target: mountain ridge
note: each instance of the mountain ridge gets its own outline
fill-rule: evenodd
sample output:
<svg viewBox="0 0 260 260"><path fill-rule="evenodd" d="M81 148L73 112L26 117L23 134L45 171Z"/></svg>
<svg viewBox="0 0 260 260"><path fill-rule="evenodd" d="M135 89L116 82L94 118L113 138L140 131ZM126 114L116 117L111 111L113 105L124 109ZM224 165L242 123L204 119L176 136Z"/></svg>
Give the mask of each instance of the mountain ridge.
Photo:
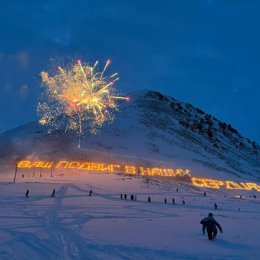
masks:
<svg viewBox="0 0 260 260"><path fill-rule="evenodd" d="M244 137L234 128L229 124L223 122L191 104L179 101L172 97L164 95L157 91L147 90L142 90L130 93L130 101L120 103L120 111L112 124L105 125L97 135L91 135L85 134L82 138L82 149L76 149L77 137L73 132L64 133L64 129L52 130L46 126L42 126L35 122L26 124L0 134L0 160L4 161L8 158L12 163L16 160L27 158L41 158L68 159L85 158L89 160L116 160L140 164L164 165L178 167L189 167L201 176L222 176L229 175L235 178L247 178L260 179L260 147L256 142Z"/></svg>

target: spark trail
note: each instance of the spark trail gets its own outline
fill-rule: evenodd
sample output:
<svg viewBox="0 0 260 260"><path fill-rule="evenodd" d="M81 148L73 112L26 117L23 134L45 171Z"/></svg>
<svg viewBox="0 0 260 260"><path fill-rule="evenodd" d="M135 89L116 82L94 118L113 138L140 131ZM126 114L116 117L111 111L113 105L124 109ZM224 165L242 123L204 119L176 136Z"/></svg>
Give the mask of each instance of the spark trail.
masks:
<svg viewBox="0 0 260 260"><path fill-rule="evenodd" d="M46 72L42 70L41 75L42 81L44 88L43 101L39 102L37 107L37 111L40 116L39 123L43 125L50 125L56 128L66 124L66 131L71 130L76 131L79 136L79 140L78 147L80 147L80 140L86 127L90 133L97 133L105 122L112 122L114 118L114 112L118 110L118 100L127 100L130 98L117 95L115 84L119 79L117 72L109 76L105 76L107 68L111 63L109 59L100 73L97 69L98 61L95 62L93 67L78 60L77 63L66 68L58 67L58 71L55 75L51 76Z"/></svg>

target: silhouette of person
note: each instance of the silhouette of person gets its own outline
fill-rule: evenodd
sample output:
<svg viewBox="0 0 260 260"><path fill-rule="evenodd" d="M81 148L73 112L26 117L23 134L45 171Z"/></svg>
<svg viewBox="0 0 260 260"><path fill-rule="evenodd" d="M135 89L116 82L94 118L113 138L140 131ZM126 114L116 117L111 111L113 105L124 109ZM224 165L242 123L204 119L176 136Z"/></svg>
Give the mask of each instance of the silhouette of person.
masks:
<svg viewBox="0 0 260 260"><path fill-rule="evenodd" d="M28 198L29 192L29 190L27 188L26 194L26 198Z"/></svg>
<svg viewBox="0 0 260 260"><path fill-rule="evenodd" d="M167 200L168 199L164 198L164 203L167 204Z"/></svg>
<svg viewBox="0 0 260 260"><path fill-rule="evenodd" d="M175 206L175 200L176 199L172 198L172 202Z"/></svg>
<svg viewBox="0 0 260 260"><path fill-rule="evenodd" d="M127 195L125 193L124 197L125 201L127 199Z"/></svg>
<svg viewBox="0 0 260 260"><path fill-rule="evenodd" d="M151 198L152 197L148 196L148 202L151 202Z"/></svg>
<svg viewBox="0 0 260 260"><path fill-rule="evenodd" d="M122 201L123 199L123 194L120 194L120 197Z"/></svg>
<svg viewBox="0 0 260 260"><path fill-rule="evenodd" d="M218 210L218 207L216 203L214 203L214 209L217 210Z"/></svg>
<svg viewBox="0 0 260 260"><path fill-rule="evenodd" d="M209 241L210 240L214 240L216 238L217 234L217 227L222 234L223 232L222 227L220 225L214 218L213 215L213 213L209 213L208 216L208 217L203 218L199 223L203 225L202 230L203 234L205 234L205 228L207 231Z"/></svg>
<svg viewBox="0 0 260 260"><path fill-rule="evenodd" d="M52 197L56 196L55 195L55 190L54 188L51 196Z"/></svg>
<svg viewBox="0 0 260 260"><path fill-rule="evenodd" d="M92 190L89 191L89 196L92 196Z"/></svg>

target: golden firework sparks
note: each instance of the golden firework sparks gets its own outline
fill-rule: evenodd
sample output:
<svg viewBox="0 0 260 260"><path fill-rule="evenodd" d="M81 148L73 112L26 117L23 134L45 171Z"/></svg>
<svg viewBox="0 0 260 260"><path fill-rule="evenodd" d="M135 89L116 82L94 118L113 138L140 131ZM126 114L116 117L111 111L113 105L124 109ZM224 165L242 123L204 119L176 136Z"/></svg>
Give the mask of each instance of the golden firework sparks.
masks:
<svg viewBox="0 0 260 260"><path fill-rule="evenodd" d="M118 107L117 100L130 100L126 97L118 96L115 87L115 83L119 78L117 72L109 76L105 76L106 70L111 62L108 60L100 73L96 68L99 62L97 60L93 66L81 63L79 59L77 63L67 68L58 67L58 73L51 77L46 71L41 72L42 82L45 89L44 95L47 100L38 104L37 110L41 117L39 123L44 125L46 124L54 126L57 128L66 122L66 130L70 129L78 132L81 137L83 130L83 121L88 126L88 130L92 133L96 133L105 122L111 122L114 118L113 113Z"/></svg>

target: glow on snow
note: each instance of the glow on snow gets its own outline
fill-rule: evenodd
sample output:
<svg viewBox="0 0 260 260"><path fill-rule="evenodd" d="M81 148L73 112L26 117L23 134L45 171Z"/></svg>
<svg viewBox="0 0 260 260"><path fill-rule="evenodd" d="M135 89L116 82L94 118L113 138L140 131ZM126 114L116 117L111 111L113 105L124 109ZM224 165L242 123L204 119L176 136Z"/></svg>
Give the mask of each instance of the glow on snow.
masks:
<svg viewBox="0 0 260 260"><path fill-rule="evenodd" d="M117 72L109 76L105 76L106 70L111 62L108 59L102 71L97 70L98 61L92 66L84 64L79 60L75 64L66 68L58 67L58 73L51 77L46 71L41 72L42 82L45 88L44 96L46 99L38 104L37 110L41 117L39 123L43 125L50 125L56 128L65 123L66 125L66 131L71 130L75 131L79 134L79 138L83 133L84 129L87 125L87 130L91 133L96 133L105 122L112 122L114 118L113 112L118 109L118 100L127 100L130 98L118 96L115 89L115 82L119 79Z"/></svg>
<svg viewBox="0 0 260 260"><path fill-rule="evenodd" d="M248 182L237 182L229 180L220 180L205 178L192 177L189 169L185 169L177 168L179 169L160 168L156 167L152 168L149 168L141 166L138 167L133 165L124 165L116 163L87 162L71 161L60 161L56 162L52 161L34 161L22 160L17 163L17 168L22 169L40 168L41 169L49 169L53 168L58 169L66 169L70 170L74 169L79 170L84 170L88 172L109 173L122 173L130 175L137 175L151 177L166 177L181 178L186 181L189 180L194 186L204 188L214 189L218 189L223 188L229 190L254 190L260 193L260 185L256 183Z"/></svg>

